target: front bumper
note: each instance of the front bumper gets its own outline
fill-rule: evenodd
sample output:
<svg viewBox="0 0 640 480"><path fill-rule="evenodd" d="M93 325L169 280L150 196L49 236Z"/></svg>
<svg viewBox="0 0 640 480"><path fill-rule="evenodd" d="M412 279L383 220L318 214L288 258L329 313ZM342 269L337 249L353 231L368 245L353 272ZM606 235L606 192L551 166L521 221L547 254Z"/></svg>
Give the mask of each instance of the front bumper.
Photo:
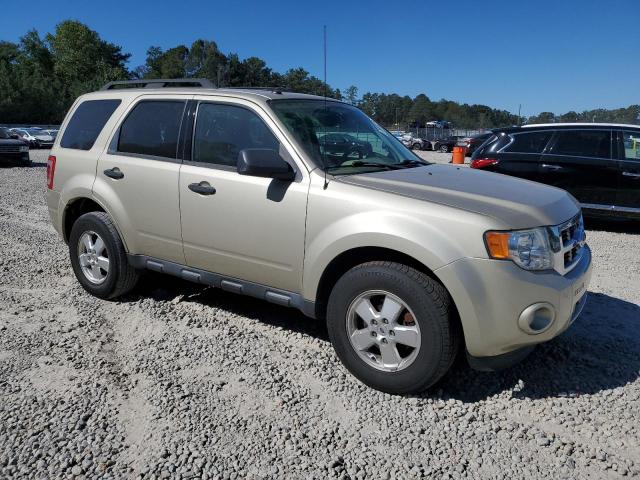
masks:
<svg viewBox="0 0 640 480"><path fill-rule="evenodd" d="M30 161L29 152L22 152L10 153L6 152L0 153L0 163L27 163Z"/></svg>
<svg viewBox="0 0 640 480"><path fill-rule="evenodd" d="M510 261L473 258L464 258L442 267L434 272L448 289L458 310L464 333L467 352L472 357L497 357L514 351L513 357L518 357L515 352L549 340L566 330L579 315L586 301L586 294L592 273L590 248L585 244L580 260L572 270L563 276L554 271L534 272L522 269ZM527 307L542 303L553 306L555 316L552 324L539 333L526 333L517 322Z"/></svg>

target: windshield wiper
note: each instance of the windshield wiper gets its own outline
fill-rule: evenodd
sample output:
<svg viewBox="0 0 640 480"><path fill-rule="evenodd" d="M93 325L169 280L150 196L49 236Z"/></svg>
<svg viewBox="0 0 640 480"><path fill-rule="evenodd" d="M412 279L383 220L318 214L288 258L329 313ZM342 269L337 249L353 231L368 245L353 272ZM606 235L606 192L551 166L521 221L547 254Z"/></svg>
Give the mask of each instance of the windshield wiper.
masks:
<svg viewBox="0 0 640 480"><path fill-rule="evenodd" d="M423 166L430 165L430 163L428 162L417 160L410 159L406 159L397 164L403 167Z"/></svg>
<svg viewBox="0 0 640 480"><path fill-rule="evenodd" d="M335 168L354 167L376 167L383 168L389 170L395 170L403 167L398 164L391 164L374 162L370 162L358 160L356 160L347 165L342 165Z"/></svg>

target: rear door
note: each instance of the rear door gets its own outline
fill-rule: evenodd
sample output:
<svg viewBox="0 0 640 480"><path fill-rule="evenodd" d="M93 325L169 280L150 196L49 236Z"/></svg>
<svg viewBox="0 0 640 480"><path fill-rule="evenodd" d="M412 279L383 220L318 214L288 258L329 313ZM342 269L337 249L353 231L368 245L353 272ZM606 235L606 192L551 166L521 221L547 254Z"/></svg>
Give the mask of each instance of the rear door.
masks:
<svg viewBox="0 0 640 480"><path fill-rule="evenodd" d="M619 177L617 160L612 155L612 131L608 129L557 129L549 146L542 155L540 163L541 182L562 188L571 193L586 208L592 207L601 208L615 204Z"/></svg>
<svg viewBox="0 0 640 480"><path fill-rule="evenodd" d="M94 189L94 193L109 209L125 240L129 253L140 254L184 264L180 224L178 185L181 160L177 160L177 148L187 97L178 95L160 97L148 95L140 97L132 103L110 141L108 149L99 159Z"/></svg>
<svg viewBox="0 0 640 480"><path fill-rule="evenodd" d="M618 143L620 154L620 184L618 192L616 205L625 209L630 209L631 212L640 214L640 130L618 131L619 139Z"/></svg>

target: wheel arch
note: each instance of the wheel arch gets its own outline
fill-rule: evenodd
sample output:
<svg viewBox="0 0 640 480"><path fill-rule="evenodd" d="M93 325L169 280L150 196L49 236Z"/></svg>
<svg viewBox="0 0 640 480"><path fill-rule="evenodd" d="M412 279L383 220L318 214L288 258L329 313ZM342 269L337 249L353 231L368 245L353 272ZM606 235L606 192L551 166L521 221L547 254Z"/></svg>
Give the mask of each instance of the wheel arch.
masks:
<svg viewBox="0 0 640 480"><path fill-rule="evenodd" d="M98 211L108 214L112 221L122 241L126 251L128 251L126 241L114 217L102 203L94 198L86 196L81 196L70 200L66 205L62 217L62 228L63 238L66 243L68 243L72 227L76 220L83 214Z"/></svg>
<svg viewBox="0 0 640 480"><path fill-rule="evenodd" d="M389 261L404 264L430 277L442 285L450 295L455 312L455 321L460 325L460 320L455 301L446 284L436 275L432 269L416 258L406 253L391 248L376 246L365 246L348 249L342 252L332 259L324 269L321 276L316 289L315 306L315 317L324 320L326 313L327 302L332 289L340 277L352 268L360 264L375 261Z"/></svg>

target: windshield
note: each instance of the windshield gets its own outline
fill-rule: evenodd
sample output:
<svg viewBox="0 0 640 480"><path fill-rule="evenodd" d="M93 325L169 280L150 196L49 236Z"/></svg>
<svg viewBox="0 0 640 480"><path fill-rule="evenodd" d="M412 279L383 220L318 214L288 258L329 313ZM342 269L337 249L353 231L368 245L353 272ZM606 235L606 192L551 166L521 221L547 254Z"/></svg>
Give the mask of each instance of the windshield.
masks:
<svg viewBox="0 0 640 480"><path fill-rule="evenodd" d="M9 139L10 137L10 136L7 130L3 128L0 128L0 139Z"/></svg>
<svg viewBox="0 0 640 480"><path fill-rule="evenodd" d="M35 128L30 128L25 130L32 135L43 135L45 132L43 130Z"/></svg>
<svg viewBox="0 0 640 480"><path fill-rule="evenodd" d="M356 107L333 101L315 100L271 100L270 106L289 131L304 149L313 162L333 175L341 175L419 166L428 164L408 149L392 135L374 122Z"/></svg>

